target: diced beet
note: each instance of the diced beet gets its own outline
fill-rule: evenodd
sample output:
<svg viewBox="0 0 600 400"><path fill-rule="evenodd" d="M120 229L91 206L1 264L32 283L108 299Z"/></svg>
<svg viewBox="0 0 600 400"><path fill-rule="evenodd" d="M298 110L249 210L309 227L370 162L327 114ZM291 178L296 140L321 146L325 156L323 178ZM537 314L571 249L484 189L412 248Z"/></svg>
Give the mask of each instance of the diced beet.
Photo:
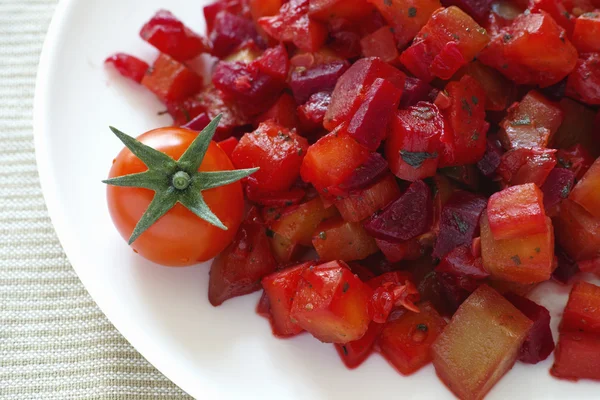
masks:
<svg viewBox="0 0 600 400"><path fill-rule="evenodd" d="M478 230L480 216L486 205L486 201L483 197L464 191L458 191L452 195L443 208L440 223L440 230L433 253L433 257L441 258L457 246L464 245L470 245Z"/></svg>
<svg viewBox="0 0 600 400"><path fill-rule="evenodd" d="M135 57L124 53L116 53L105 60L105 64L112 64L122 76L129 78L138 83L140 83L148 70L149 66L146 62Z"/></svg>
<svg viewBox="0 0 600 400"><path fill-rule="evenodd" d="M370 185L362 189L354 190L347 192L341 190L341 195L336 197L333 202L345 221L352 222L359 222L379 211L398 198L402 193L394 176L388 172L380 179L374 182Z"/></svg>
<svg viewBox="0 0 600 400"><path fill-rule="evenodd" d="M414 105L421 101L426 101L430 100L429 95L432 89L431 85L424 80L418 78L412 77L406 77L405 84L402 96L400 102L400 108L404 109Z"/></svg>
<svg viewBox="0 0 600 400"><path fill-rule="evenodd" d="M520 349L519 360L525 363L531 364L535 364L546 359L554 349L554 342L550 326L550 313L546 308L526 298L511 292L504 294L504 297L528 318L534 323Z"/></svg>
<svg viewBox="0 0 600 400"><path fill-rule="evenodd" d="M386 240L397 241L403 241L411 239L426 232L431 227L433 206L431 192L426 183L421 180L412 183L404 194L397 200L388 206L379 214L375 215L365 222L364 226L368 233L377 238Z"/></svg>
<svg viewBox="0 0 600 400"><path fill-rule="evenodd" d="M568 197L574 184L575 178L575 174L570 170L562 168L554 168L550 173L544 184L542 185L541 189L543 193L543 201L545 210L548 215L553 216L558 212L557 208L563 200Z"/></svg>
<svg viewBox="0 0 600 400"><path fill-rule="evenodd" d="M362 165L355 169L354 173L339 185L340 190L350 191L364 188L365 187L376 181L388 171L388 165L386 160L378 153L373 152L369 157Z"/></svg>
<svg viewBox="0 0 600 400"><path fill-rule="evenodd" d="M194 58L200 54L210 51L210 44L208 40L196 34L188 28L170 12L166 10L159 10L142 28L140 32L141 38L162 52L167 54L179 61L183 62Z"/></svg>
<svg viewBox="0 0 600 400"><path fill-rule="evenodd" d="M298 104L303 104L314 94L318 92L329 91L333 90L338 80L351 65L346 61L335 61L327 64L319 64L307 69L302 67L294 69L291 74L289 84L295 99Z"/></svg>
<svg viewBox="0 0 600 400"><path fill-rule="evenodd" d="M559 149L556 154L558 164L556 167L568 169L574 172L577 180L580 180L591 166L594 161L594 159L585 147L579 143L567 149ZM600 124L600 118L599 118L597 124Z"/></svg>
<svg viewBox="0 0 600 400"><path fill-rule="evenodd" d="M350 121L346 131L359 143L373 151L377 150L382 140L386 137L388 124L398 106L403 91L387 80L378 77L366 93L362 103Z"/></svg>
<svg viewBox="0 0 600 400"><path fill-rule="evenodd" d="M377 245L383 253L388 261L393 262L397 262L405 260L416 260L422 257L431 247L430 243L427 239L428 234L422 235L407 241L397 242L392 242L380 239L376 239Z"/></svg>
<svg viewBox="0 0 600 400"><path fill-rule="evenodd" d="M269 299L265 291L263 289L263 292L257 304L256 311L259 316L266 318L270 320L271 319L270 310L270 306Z"/></svg>
<svg viewBox="0 0 600 400"><path fill-rule="evenodd" d="M498 175L502 178L503 182L508 185L519 185L527 183L533 183L538 186L542 186L551 170L555 167L557 163L555 153L556 149L528 148L518 148L506 152L502 157L501 162L497 170Z"/></svg>
<svg viewBox="0 0 600 400"><path fill-rule="evenodd" d="M468 297L478 288L479 284L475 279L464 276L459 276L446 273L435 273L440 284L442 294L446 304L446 307L451 311L452 315Z"/></svg>
<svg viewBox="0 0 600 400"><path fill-rule="evenodd" d="M489 178L493 176L501 162L502 156L504 152L502 148L498 139L493 137L488 137L486 151L483 158L477 163L477 166L483 175Z"/></svg>
<svg viewBox="0 0 600 400"><path fill-rule="evenodd" d="M320 128L323 129L323 121L331 100L331 92L317 92L310 96L307 102L297 107L297 114L304 130L313 131Z"/></svg>
<svg viewBox="0 0 600 400"><path fill-rule="evenodd" d="M233 101L239 106L245 110L248 114L255 115L265 111L278 99L280 93L284 86L282 82L263 72L254 64L249 65L239 62L219 62L216 66L212 78L213 85L223 92L226 99Z"/></svg>
<svg viewBox="0 0 600 400"><path fill-rule="evenodd" d="M346 59L351 59L360 56L361 52L361 38L358 33L350 31L339 31L335 32L330 32L328 43L328 47L339 56Z"/></svg>
<svg viewBox="0 0 600 400"><path fill-rule="evenodd" d="M481 258L474 256L470 245L462 245L455 248L443 257L440 263L436 268L437 272L458 276L462 276L480 280L489 276L489 274L483 267Z"/></svg>
<svg viewBox="0 0 600 400"><path fill-rule="evenodd" d="M254 23L250 20L226 11L221 11L215 16L213 29L210 34L210 38L213 48L213 53L216 57L223 58L230 54L237 47L246 41L253 40L258 44L261 40L256 30Z"/></svg>
<svg viewBox="0 0 600 400"><path fill-rule="evenodd" d="M188 122L184 125L182 125L182 128L184 128L200 132L202 130L211 122L209 117L208 116L205 112L202 112Z"/></svg>
<svg viewBox="0 0 600 400"><path fill-rule="evenodd" d="M568 284L571 279L580 271L578 264L563 250L558 246L555 252L557 259L557 267L553 272L552 277L554 280L564 284Z"/></svg>

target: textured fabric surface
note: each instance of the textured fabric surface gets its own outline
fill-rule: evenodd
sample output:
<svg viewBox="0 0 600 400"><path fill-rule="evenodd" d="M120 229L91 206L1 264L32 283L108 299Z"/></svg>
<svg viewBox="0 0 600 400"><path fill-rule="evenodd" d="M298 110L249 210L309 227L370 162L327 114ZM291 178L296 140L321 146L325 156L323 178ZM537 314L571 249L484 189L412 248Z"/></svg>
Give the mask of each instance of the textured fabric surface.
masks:
<svg viewBox="0 0 600 400"><path fill-rule="evenodd" d="M70 266L56 237L44 204L36 168L32 132L32 110L36 71L43 40L57 0L0 0L0 399L150 399L157 398L184 399L188 397L155 369L124 340L94 303Z"/></svg>

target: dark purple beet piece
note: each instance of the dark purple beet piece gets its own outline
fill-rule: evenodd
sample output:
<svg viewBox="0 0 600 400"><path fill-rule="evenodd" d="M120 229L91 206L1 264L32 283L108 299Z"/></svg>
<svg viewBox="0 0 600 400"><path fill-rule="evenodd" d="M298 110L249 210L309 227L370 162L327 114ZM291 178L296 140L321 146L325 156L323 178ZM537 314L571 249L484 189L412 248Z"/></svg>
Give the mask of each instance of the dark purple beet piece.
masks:
<svg viewBox="0 0 600 400"><path fill-rule="evenodd" d="M188 129L200 132L202 130L210 123L210 119L206 113L202 112L187 123L181 127Z"/></svg>
<svg viewBox="0 0 600 400"><path fill-rule="evenodd" d="M418 78L412 77L406 77L405 84L402 96L400 102L400 108L407 108L411 106L415 105L420 101L429 101L429 94L433 88L426 82Z"/></svg>
<svg viewBox="0 0 600 400"><path fill-rule="evenodd" d="M559 205L564 199L568 197L571 190L574 184L575 178L574 172L568 169L562 168L554 168L549 174L546 180L542 186L544 208L548 211Z"/></svg>
<svg viewBox="0 0 600 400"><path fill-rule="evenodd" d="M476 21L480 24L484 24L487 22L487 18L491 10L491 6L494 1L492 0L442 0L442 4L445 8L453 5L458 7L464 11L472 17Z"/></svg>
<svg viewBox="0 0 600 400"><path fill-rule="evenodd" d="M437 272L458 276L463 276L479 280L487 278L489 274L483 267L481 258L475 258L472 253L470 245L461 245L452 250L442 258L441 262L436 268Z"/></svg>
<svg viewBox="0 0 600 400"><path fill-rule="evenodd" d="M340 189L347 191L361 189L368 186L372 183L376 181L388 171L388 162L378 153L373 152L365 163L360 166L343 182L339 186Z"/></svg>
<svg viewBox="0 0 600 400"><path fill-rule="evenodd" d="M394 242L409 240L428 231L432 223L432 197L430 189L424 181L420 180L412 183L404 194L397 200L386 207L381 213L374 215L365 222L364 226L368 233L377 238L387 240Z"/></svg>
<svg viewBox="0 0 600 400"><path fill-rule="evenodd" d="M438 281L439 281L443 297L446 303L446 307L451 314L454 314L458 308L477 288L479 284L476 280L465 276L459 276L446 273L441 273L436 271Z"/></svg>
<svg viewBox="0 0 600 400"><path fill-rule="evenodd" d="M546 359L554 349L555 345L553 339L550 327L550 313L546 308L526 298L510 292L503 296L534 323L526 338L520 350L519 360L525 363L535 364Z"/></svg>
<svg viewBox="0 0 600 400"><path fill-rule="evenodd" d="M540 91L548 100L556 102L560 101L565 95L566 88L567 84L567 77L561 81L553 85L543 88L539 88Z"/></svg>
<svg viewBox="0 0 600 400"><path fill-rule="evenodd" d="M479 225L479 218L487 203L486 198L464 191L459 191L454 193L442 209L440 224L440 231L432 255L436 258L441 258L458 246L463 245L470 245L477 232Z"/></svg>
<svg viewBox="0 0 600 400"><path fill-rule="evenodd" d="M487 177L491 177L495 172L499 165L500 165L502 156L504 152L498 139L494 137L488 137L486 151L483 158L477 163L477 166L483 175Z"/></svg>
<svg viewBox="0 0 600 400"><path fill-rule="evenodd" d="M289 85L292 90L297 104L304 104L310 97L314 93L333 90L339 77L351 66L347 61L335 61L330 63L316 65L307 69L303 68L297 68L293 70L289 81Z"/></svg>
<svg viewBox="0 0 600 400"><path fill-rule="evenodd" d="M569 256L560 248L558 247L554 250L557 258L557 267L554 271L552 275L553 280L563 284L568 284L571 279L580 271L579 267L575 261Z"/></svg>
<svg viewBox="0 0 600 400"><path fill-rule="evenodd" d="M323 129L323 121L328 107L331 102L331 92L319 92L310 96L307 102L297 108L297 114L303 126L306 130L314 130L319 128Z"/></svg>
<svg viewBox="0 0 600 400"><path fill-rule="evenodd" d="M257 44L263 41L257 32L254 23L250 20L233 14L224 10L218 12L214 20L213 29L209 37L213 46L213 53L216 57L223 58L230 54L236 48L247 40L254 40Z"/></svg>

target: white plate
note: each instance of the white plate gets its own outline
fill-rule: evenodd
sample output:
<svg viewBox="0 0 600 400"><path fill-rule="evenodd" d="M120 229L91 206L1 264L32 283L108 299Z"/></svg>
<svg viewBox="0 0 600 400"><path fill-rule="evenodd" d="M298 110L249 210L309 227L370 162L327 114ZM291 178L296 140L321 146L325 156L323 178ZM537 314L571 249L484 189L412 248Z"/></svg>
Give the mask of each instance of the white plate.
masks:
<svg viewBox="0 0 600 400"><path fill-rule="evenodd" d="M61 242L71 263L91 295L119 331L153 364L169 378L192 396L205 399L343 399L348 400L390 396L415 399L449 399L454 398L436 377L431 365L408 378L400 376L379 356L373 356L359 369L352 371L345 369L332 346L319 343L307 335L288 340L278 340L272 336L267 322L254 313L258 294L230 300L217 309L207 302L207 264L185 269L172 269L156 266L136 256L119 236L111 223L105 202L105 186L99 181L106 177L113 158L122 146L108 129L109 124L134 135L170 122L168 117L156 116L164 107L142 88L105 71L103 58L116 51L126 51L151 61L156 52L137 36L139 28L158 8L168 8L194 29L203 33L202 1L182 0L62 0L58 6L42 53L35 100L35 139L40 178L50 214ZM533 367L519 364L490 392L489 399L533 399L598 398L599 385L584 381L575 384L553 379L548 374L551 358ZM568 290L549 283L534 294L551 307L556 325Z"/></svg>

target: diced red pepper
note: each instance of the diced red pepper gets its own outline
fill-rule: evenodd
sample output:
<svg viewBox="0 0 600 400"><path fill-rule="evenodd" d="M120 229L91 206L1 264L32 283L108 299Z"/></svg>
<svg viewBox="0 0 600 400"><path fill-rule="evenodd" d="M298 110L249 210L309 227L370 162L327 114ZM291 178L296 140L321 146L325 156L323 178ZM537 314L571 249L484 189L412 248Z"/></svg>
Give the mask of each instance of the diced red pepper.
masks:
<svg viewBox="0 0 600 400"><path fill-rule="evenodd" d="M600 218L600 157L592 165L581 179L575 186L569 195L569 199L577 203L587 210L593 217Z"/></svg>
<svg viewBox="0 0 600 400"><path fill-rule="evenodd" d="M232 155L232 160L237 169L260 167L248 180L248 184L263 192L287 191L299 176L301 164L308 148L307 140L273 121L263 123L253 132L245 134L240 140Z"/></svg>
<svg viewBox="0 0 600 400"><path fill-rule="evenodd" d="M352 192L346 197L335 199L334 203L344 220L351 222L357 222L369 217L378 211L384 208L390 203L400 197L401 193L400 189L393 175L389 174L367 188Z"/></svg>
<svg viewBox="0 0 600 400"><path fill-rule="evenodd" d="M534 13L546 12L564 29L568 37L571 38L574 27L574 17L567 10L563 1L557 0L530 0L529 12Z"/></svg>
<svg viewBox="0 0 600 400"><path fill-rule="evenodd" d="M278 14L273 16L260 18L257 23L268 35L281 42L292 42L299 48L306 51L317 51L324 43L327 36L327 29L325 25L320 22L311 19L308 14L309 10L309 0L292 0L283 4Z"/></svg>
<svg viewBox="0 0 600 400"><path fill-rule="evenodd" d="M362 55L365 57L377 57L386 62L391 63L398 59L399 54L394 37L394 30L389 26L385 26L372 33L364 37L360 42Z"/></svg>
<svg viewBox="0 0 600 400"><path fill-rule="evenodd" d="M495 240L512 239L547 232L545 209L543 205L543 195L540 189L534 184L527 184L510 187L494 194L489 198L487 212L487 216L492 234Z"/></svg>
<svg viewBox="0 0 600 400"><path fill-rule="evenodd" d="M573 172L577 180L580 180L591 166L595 159L591 156L586 148L579 144L578 144L568 149L559 149L556 154L557 160L557 167L567 169Z"/></svg>
<svg viewBox="0 0 600 400"><path fill-rule="evenodd" d="M567 76L573 69L577 61L577 51L566 37L564 29L557 24L552 17L544 12L519 15L511 25L501 30L477 58L485 64L495 68L507 77L519 84L539 85L545 87L555 84Z"/></svg>
<svg viewBox="0 0 600 400"><path fill-rule="evenodd" d="M310 146L302 163L301 172L302 179L306 182L312 183L317 189L321 191L333 186L334 187L341 183L352 174L354 170L365 162L369 157L370 152L345 133L343 126L318 140L316 143Z"/></svg>
<svg viewBox="0 0 600 400"><path fill-rule="evenodd" d="M414 106L398 111L392 120L387 140L385 144L386 157L389 163L391 171L400 178L405 180L414 181L435 175L439 163L440 143L440 136L445 133L448 128L444 119L438 108L433 103L419 102Z"/></svg>
<svg viewBox="0 0 600 400"><path fill-rule="evenodd" d="M576 381L580 379L589 379L600 380L600 336L596 334L590 334L578 332L566 332L561 334L555 352L555 361L550 371L552 375L558 378Z"/></svg>
<svg viewBox="0 0 600 400"><path fill-rule="evenodd" d="M312 243L321 260L341 260L346 261L361 260L375 253L379 250L373 238L367 234L360 222L347 222L339 218L332 218L321 223L316 229L313 236Z"/></svg>
<svg viewBox="0 0 600 400"><path fill-rule="evenodd" d="M575 24L572 39L573 44L580 53L593 52L600 52L600 10L595 10L597 11L582 14L575 20Z"/></svg>
<svg viewBox="0 0 600 400"><path fill-rule="evenodd" d="M462 67L472 60L486 45L490 40L485 30L480 26L468 15L455 5L447 8L435 11L427 23L414 38L413 44L408 51L403 52L400 58L402 62L409 71L419 78L429 81L435 76L445 80L449 79ZM420 50L417 52L409 50L415 46ZM426 57L418 57L422 54Z"/></svg>
<svg viewBox="0 0 600 400"><path fill-rule="evenodd" d="M140 84L148 71L149 66L146 62L141 60L136 57L123 53L117 53L105 59L105 64L112 64L121 75L134 81Z"/></svg>
<svg viewBox="0 0 600 400"><path fill-rule="evenodd" d="M401 90L404 88L405 74L388 64L377 58L362 58L352 65L339 79L332 94L331 103L325 116L324 124L325 128L331 131L342 123L350 119L356 112L360 106L367 92L378 78L385 79Z"/></svg>
<svg viewBox="0 0 600 400"><path fill-rule="evenodd" d="M547 147L552 137L556 132L560 126L563 120L563 112L558 104L548 100L537 91L530 91L520 102L512 105L508 110L508 114L501 123L502 128L500 138L505 148L509 150L515 148Z"/></svg>
<svg viewBox="0 0 600 400"><path fill-rule="evenodd" d="M580 56L574 69L569 76L566 91L567 95L591 105L600 105L600 53L587 53Z"/></svg>
<svg viewBox="0 0 600 400"><path fill-rule="evenodd" d="M211 304L216 307L231 298L251 293L260 289L260 281L264 276L273 272L277 266L273 257L263 223L256 209L252 209L240 227L233 242L221 253L216 257L211 266L210 273L208 296Z"/></svg>
<svg viewBox="0 0 600 400"><path fill-rule="evenodd" d="M362 338L345 344L335 344L335 347L344 364L350 369L354 369L360 365L372 354L374 346L378 338L380 333L383 328L383 324L379 324L372 321L367 331Z"/></svg>
<svg viewBox="0 0 600 400"><path fill-rule="evenodd" d="M337 343L343 344L360 339L366 332L370 323L366 305L372 293L372 289L355 276L344 262L334 261L303 270L303 272L291 308L290 318L322 342Z"/></svg>
<svg viewBox="0 0 600 400"><path fill-rule="evenodd" d="M394 319L388 320L381 332L379 343L382 355L403 375L410 375L431 362L432 358L430 349L433 343L445 328L446 322L437 312L429 302L419 305L420 313L407 311Z"/></svg>
<svg viewBox="0 0 600 400"><path fill-rule="evenodd" d="M276 336L284 337L293 336L304 330L289 318L292 306L303 271L313 265L310 263L302 263L302 264L273 273L264 277L261 282L270 304L270 313L272 317L273 327L273 331Z"/></svg>
<svg viewBox="0 0 600 400"><path fill-rule="evenodd" d="M570 293L568 302L563 313L563 317L559 328L560 332L583 332L596 334L600 334L600 287L587 282L582 281L575 283Z"/></svg>
<svg viewBox="0 0 600 400"><path fill-rule="evenodd" d="M443 146L439 163L439 167L455 166L476 163L483 158L486 148L486 136L489 125L485 120L485 93L477 81L468 75L464 75L459 82L450 82L445 89L451 101L450 106L442 111L450 128L442 132L440 139Z"/></svg>
<svg viewBox="0 0 600 400"><path fill-rule="evenodd" d="M238 139L234 137L229 138L222 141L218 142L219 147L231 158L233 152L235 148L238 144L239 143Z"/></svg>
<svg viewBox="0 0 600 400"><path fill-rule="evenodd" d="M201 77L184 65L165 54L161 53L143 78L141 83L156 95L164 103L181 101L202 89L203 81Z"/></svg>
<svg viewBox="0 0 600 400"><path fill-rule="evenodd" d="M207 39L200 36L195 33L187 27L169 11L165 10L159 10L155 14L142 28L140 32L141 38L162 52L181 62L192 59L203 53L208 53L211 49L210 44Z"/></svg>
<svg viewBox="0 0 600 400"><path fill-rule="evenodd" d="M481 220L481 244L483 263L484 267L493 278L520 283L535 283L548 280L551 276L553 270L554 252L554 232L551 220L546 217L546 232L509 239L496 240L492 234L487 214L483 212Z"/></svg>
<svg viewBox="0 0 600 400"><path fill-rule="evenodd" d="M428 21L435 10L439 9L441 5L439 0L412 0L408 1L398 0L367 0L371 3L374 4L390 26L394 29L394 35L399 49L406 47L420 30Z"/></svg>
<svg viewBox="0 0 600 400"><path fill-rule="evenodd" d="M554 342L550 325L550 313L546 308L526 298L510 292L503 295L507 300L533 322L533 324L520 350L519 360L525 363L535 364L546 359L554 349Z"/></svg>
<svg viewBox="0 0 600 400"><path fill-rule="evenodd" d="M566 198L561 204L559 216L554 221L556 229L557 241L567 254L577 261L592 259L600 256L600 219L594 217L582 207L578 204Z"/></svg>
<svg viewBox="0 0 600 400"><path fill-rule="evenodd" d="M463 303L444 330L432 346L433 361L438 377L461 399L482 399L506 372L511 369L518 356L520 348L532 325L531 321L498 293L486 285L482 285Z"/></svg>

